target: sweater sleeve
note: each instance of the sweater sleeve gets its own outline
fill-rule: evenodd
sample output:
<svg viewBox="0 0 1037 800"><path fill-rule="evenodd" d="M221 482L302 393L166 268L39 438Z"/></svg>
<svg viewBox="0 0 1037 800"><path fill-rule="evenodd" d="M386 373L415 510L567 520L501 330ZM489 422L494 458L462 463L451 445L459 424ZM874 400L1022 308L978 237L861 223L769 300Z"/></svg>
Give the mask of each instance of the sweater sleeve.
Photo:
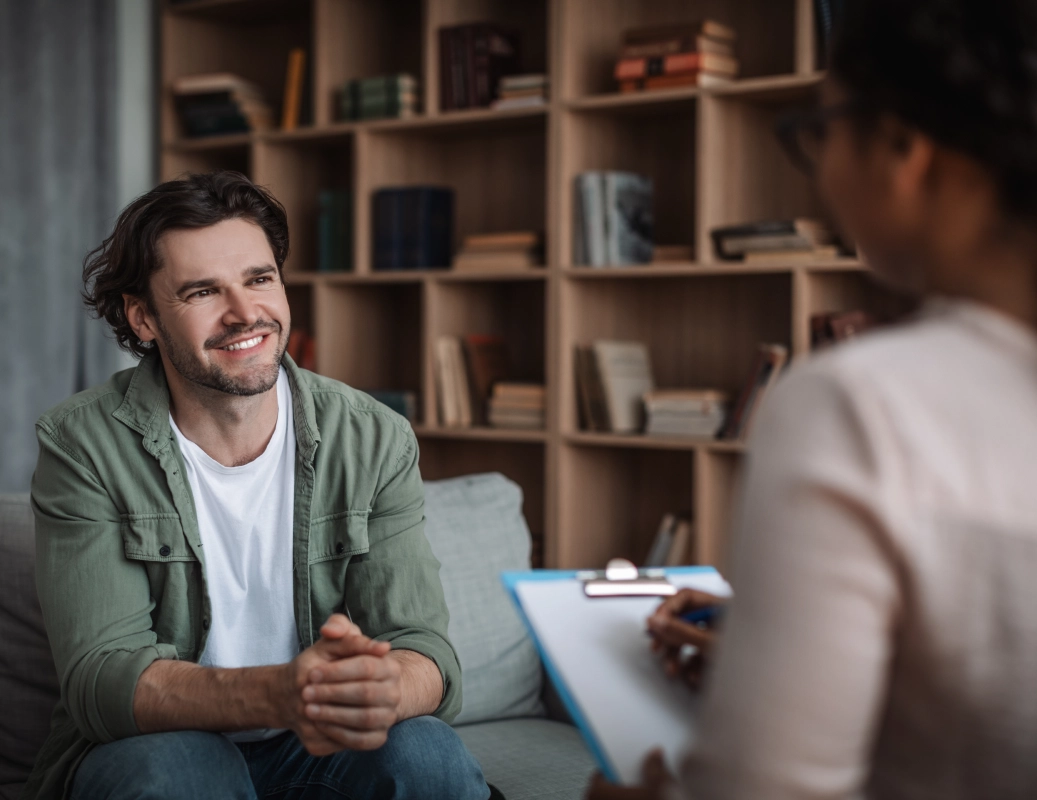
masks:
<svg viewBox="0 0 1037 800"><path fill-rule="evenodd" d="M732 577L735 596L721 640L701 715L697 748L686 763L684 778L690 796L708 799L758 797L794 800L858 797L867 778L869 755L885 699L900 592L895 550L890 535L893 505L889 477L896 474L895 447L887 440L866 397L847 388L836 374L811 364L786 378L762 410L748 453L740 506L736 514Z"/></svg>

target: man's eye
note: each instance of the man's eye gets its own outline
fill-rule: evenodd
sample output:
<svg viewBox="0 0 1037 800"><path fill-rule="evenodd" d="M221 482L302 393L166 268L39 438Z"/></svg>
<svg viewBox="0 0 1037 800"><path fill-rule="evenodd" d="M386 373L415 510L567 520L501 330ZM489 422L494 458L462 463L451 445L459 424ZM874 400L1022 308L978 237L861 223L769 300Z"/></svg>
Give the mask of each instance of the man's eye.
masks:
<svg viewBox="0 0 1037 800"><path fill-rule="evenodd" d="M202 290L193 293L188 296L188 299L200 299L209 296L214 291L210 289Z"/></svg>

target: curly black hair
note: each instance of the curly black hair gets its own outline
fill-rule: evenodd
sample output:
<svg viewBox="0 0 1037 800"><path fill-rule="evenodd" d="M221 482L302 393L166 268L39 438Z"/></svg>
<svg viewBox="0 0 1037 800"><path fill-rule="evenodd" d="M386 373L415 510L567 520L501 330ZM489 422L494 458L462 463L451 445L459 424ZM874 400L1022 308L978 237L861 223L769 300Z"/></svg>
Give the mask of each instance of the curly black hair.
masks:
<svg viewBox="0 0 1037 800"><path fill-rule="evenodd" d="M108 322L120 347L141 358L152 349L137 338L125 316L123 294L141 298L153 310L150 288L151 275L162 267L156 248L160 237L169 230L204 228L229 219L245 219L258 225L264 232L273 252L277 268L281 272L289 251L289 234L285 208L265 189L257 186L239 172L219 171L206 174L193 174L163 183L130 203L120 214L112 234L86 256L83 268L84 302L94 315Z"/></svg>
<svg viewBox="0 0 1037 800"><path fill-rule="evenodd" d="M870 118L890 112L945 146L968 155L986 168L997 185L1004 210L1013 217L1032 222L1037 211L1037 1L1023 0L847 0L838 24L829 59L832 74Z"/></svg>

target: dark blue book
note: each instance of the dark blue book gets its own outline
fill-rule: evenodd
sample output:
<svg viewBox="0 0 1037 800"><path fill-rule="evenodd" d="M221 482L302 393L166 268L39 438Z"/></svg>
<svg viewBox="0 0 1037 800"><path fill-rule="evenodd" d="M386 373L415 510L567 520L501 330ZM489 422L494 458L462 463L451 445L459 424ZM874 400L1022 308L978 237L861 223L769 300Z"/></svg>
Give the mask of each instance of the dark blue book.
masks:
<svg viewBox="0 0 1037 800"><path fill-rule="evenodd" d="M452 241L454 214L454 191L443 187L418 186L377 190L373 194L372 202L373 238L374 244L372 269L379 270L446 268L450 266L453 252Z"/></svg>

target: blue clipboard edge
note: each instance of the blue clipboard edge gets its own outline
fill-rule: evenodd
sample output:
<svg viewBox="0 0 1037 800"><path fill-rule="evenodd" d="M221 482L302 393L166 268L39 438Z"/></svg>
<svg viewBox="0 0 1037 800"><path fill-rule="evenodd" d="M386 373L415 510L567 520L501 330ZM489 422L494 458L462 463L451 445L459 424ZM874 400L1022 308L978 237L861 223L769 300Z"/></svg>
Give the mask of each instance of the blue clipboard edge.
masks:
<svg viewBox="0 0 1037 800"><path fill-rule="evenodd" d="M619 784L618 775L590 725L557 668L550 658L524 610L516 592L518 583L576 579L578 572L573 570L529 570L525 571L504 571L500 575L502 581L536 647L549 678L554 685L567 711L570 715L606 779L613 784ZM679 575L716 573L715 568L710 566L690 566L686 567L670 567L665 569L666 576Z"/></svg>

